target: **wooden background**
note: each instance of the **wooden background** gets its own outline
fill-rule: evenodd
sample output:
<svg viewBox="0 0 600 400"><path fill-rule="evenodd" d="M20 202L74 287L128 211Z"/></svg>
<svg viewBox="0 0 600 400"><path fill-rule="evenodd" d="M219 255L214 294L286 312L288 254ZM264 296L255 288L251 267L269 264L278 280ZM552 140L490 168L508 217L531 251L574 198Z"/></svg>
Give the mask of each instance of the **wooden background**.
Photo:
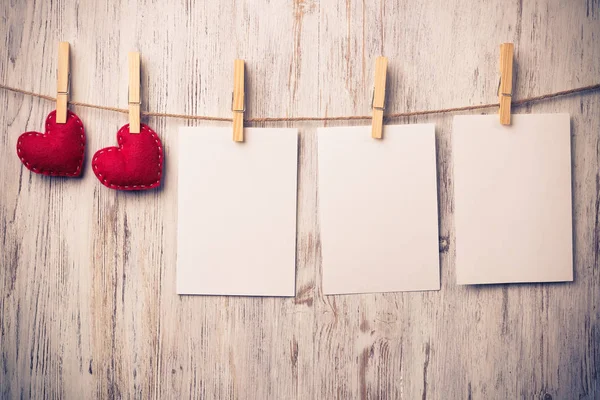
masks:
<svg viewBox="0 0 600 400"><path fill-rule="evenodd" d="M393 123L435 122L437 131L442 290L437 292L323 296L321 289L321 258L317 186L316 123L276 124L300 128L297 257L297 294L295 298L180 297L175 294L177 191L177 127L197 122L153 117L145 120L161 135L167 153L163 188L143 193L116 192L100 185L89 167L90 157L98 148L116 144L116 131L128 121L126 115L73 107L84 123L88 139L86 163L82 179L48 178L30 173L16 158L15 145L20 132L40 129L54 103L0 90L0 353L0 393L2 398L94 398L403 399L600 399L600 92L560 99L520 108L516 112L569 112L572 118L575 273L574 283L468 286L455 285L451 115L397 119ZM157 1L39 1L3 0L0 5L0 36L4 38L0 59L0 82L54 96L58 40L71 42L72 99L104 105L127 107L127 51L142 52L143 110L230 117L234 57L246 59L247 116L306 116L369 114L375 56L388 56L388 108L390 112L440 108L497 101L499 43L515 42L515 99L600 82L600 1L445 0L392 2L315 0Z"/></svg>

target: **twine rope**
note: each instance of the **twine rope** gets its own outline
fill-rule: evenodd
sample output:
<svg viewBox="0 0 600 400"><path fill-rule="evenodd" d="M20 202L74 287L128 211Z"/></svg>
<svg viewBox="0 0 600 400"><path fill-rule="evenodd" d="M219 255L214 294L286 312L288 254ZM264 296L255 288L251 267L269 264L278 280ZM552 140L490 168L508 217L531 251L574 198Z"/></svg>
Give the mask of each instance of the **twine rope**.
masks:
<svg viewBox="0 0 600 400"><path fill-rule="evenodd" d="M363 120L369 120L373 117L369 115L358 116L334 116L312 117L307 116L291 117L256 117L244 119L245 122L252 123L287 122L308 121L340 121ZM482 104L448 108L433 110L426 110L390 113L383 116L386 119L391 119L405 117L447 113L486 109L499 107L499 103ZM600 89L600 83L550 93L511 101L513 106L520 106L549 99L598 90ZM146 116L208 121L232 122L232 118L208 116L202 116L186 114L167 113L148 111L141 111L141 115ZM76 101L67 101L70 105L87 108L116 112L126 114L128 113L128 109L105 106ZM50 101L57 101L54 97L0 84L0 89L22 94Z"/></svg>

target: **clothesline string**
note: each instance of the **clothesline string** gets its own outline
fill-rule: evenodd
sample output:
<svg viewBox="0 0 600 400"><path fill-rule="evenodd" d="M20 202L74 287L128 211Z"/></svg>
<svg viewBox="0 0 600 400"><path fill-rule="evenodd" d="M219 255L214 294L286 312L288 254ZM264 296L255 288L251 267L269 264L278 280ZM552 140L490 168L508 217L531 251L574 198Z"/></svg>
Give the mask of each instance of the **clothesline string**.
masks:
<svg viewBox="0 0 600 400"><path fill-rule="evenodd" d="M255 117L244 119L245 122L254 123L268 122L329 121L369 120L372 118L369 114L365 116L350 116L298 117ZM499 103L482 104L433 110L427 110L403 112L385 114L384 119L389 119L405 117L468 111L473 110L478 110L499 107ZM585 86L532 97L525 98L511 101L513 106L520 106L526 104L559 97L586 92L600 90L600 83ZM141 115L145 116L210 121L232 122L232 118L169 113L165 113L148 111L142 111ZM128 109L97 105L76 101L68 101L70 105L87 108L116 112L126 114L128 113ZM54 97L33 92L0 84L0 89L6 90L50 101L57 101Z"/></svg>

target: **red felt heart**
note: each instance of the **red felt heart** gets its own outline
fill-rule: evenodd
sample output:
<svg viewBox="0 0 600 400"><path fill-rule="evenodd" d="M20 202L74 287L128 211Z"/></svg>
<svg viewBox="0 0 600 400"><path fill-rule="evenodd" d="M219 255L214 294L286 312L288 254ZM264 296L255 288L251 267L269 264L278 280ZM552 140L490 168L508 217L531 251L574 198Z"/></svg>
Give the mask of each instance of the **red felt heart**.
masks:
<svg viewBox="0 0 600 400"><path fill-rule="evenodd" d="M67 111L67 118L66 123L56 123L56 111L52 111L46 118L45 133L33 132L28 132L21 134L17 142L17 154L24 165L33 172L51 176L60 176L75 177L81 174L84 155L86 138L82 122L74 113Z"/></svg>
<svg viewBox="0 0 600 400"><path fill-rule="evenodd" d="M163 161L163 151L161 142L157 134L145 124L141 124L140 134L133 134L129 132L129 123L119 130L117 136L119 147L110 147L102 149L95 153L92 163L93 170L98 179L107 187L120 190L144 190L154 188L160 185Z"/></svg>

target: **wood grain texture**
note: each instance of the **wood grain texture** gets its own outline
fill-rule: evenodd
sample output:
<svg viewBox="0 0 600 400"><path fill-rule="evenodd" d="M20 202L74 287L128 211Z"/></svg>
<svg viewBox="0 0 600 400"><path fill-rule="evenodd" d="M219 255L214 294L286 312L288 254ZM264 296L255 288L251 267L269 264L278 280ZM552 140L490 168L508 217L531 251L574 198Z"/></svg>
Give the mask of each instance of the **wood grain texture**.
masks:
<svg viewBox="0 0 600 400"><path fill-rule="evenodd" d="M0 90L0 163L0 312L0 398L209 398L292 399L366 398L439 399L592 399L600 397L600 165L600 97L597 93L554 100L519 108L513 112L569 112L572 118L575 278L574 283L473 286L455 285L451 115L400 119L397 123L436 122L438 164L442 290L438 292L329 296L322 295L315 123L300 124L297 259L297 294L296 298L180 297L175 294L177 191L177 128L196 122L158 118L142 118L161 135L166 154L165 178L161 189L140 193L113 192L99 184L88 165L96 149L116 144L116 131L127 122L127 115L75 107L88 133L86 165L81 179L56 179L31 174L15 157L16 139L22 131L40 129L54 103ZM127 53L135 49L141 53L144 110L231 116L232 59L246 60L246 117L369 114L376 56L388 57L387 108L389 112L440 108L496 101L499 43L515 43L514 95L520 98L597 82L600 75L600 5L597 1L521 0L445 0L393 2L292 0L176 1L42 2L7 0L0 3L0 31L5 39L0 58L0 82L48 94L55 93L57 41L71 42L71 99L124 108L127 103Z"/></svg>
<svg viewBox="0 0 600 400"><path fill-rule="evenodd" d="M512 96L513 74L513 67L514 45L513 43L503 43L500 47L500 81L498 94L499 98L499 109L500 123L503 125L511 125L511 108Z"/></svg>
<svg viewBox="0 0 600 400"><path fill-rule="evenodd" d="M377 57L375 64L375 69L374 88L372 104L373 115L372 120L372 137L376 139L381 139L383 131L383 119L385 107L385 95L387 71L387 57Z"/></svg>
<svg viewBox="0 0 600 400"><path fill-rule="evenodd" d="M56 123L66 123L67 117L67 106L69 86L69 42L60 42L58 46L57 67L57 79L56 112Z"/></svg>
<svg viewBox="0 0 600 400"><path fill-rule="evenodd" d="M128 85L128 106L129 111L128 115L129 121L129 132L133 134L140 134L140 114L141 102L140 93L141 89L140 84L140 71L141 67L140 62L140 52L128 52L128 72L129 76Z"/></svg>
<svg viewBox="0 0 600 400"><path fill-rule="evenodd" d="M243 120L245 109L245 94L244 87L245 77L244 79L245 71L245 65L244 60L236 59L234 62L234 80L232 100L232 105L233 119L232 123L233 129L233 141L238 142L244 142Z"/></svg>

